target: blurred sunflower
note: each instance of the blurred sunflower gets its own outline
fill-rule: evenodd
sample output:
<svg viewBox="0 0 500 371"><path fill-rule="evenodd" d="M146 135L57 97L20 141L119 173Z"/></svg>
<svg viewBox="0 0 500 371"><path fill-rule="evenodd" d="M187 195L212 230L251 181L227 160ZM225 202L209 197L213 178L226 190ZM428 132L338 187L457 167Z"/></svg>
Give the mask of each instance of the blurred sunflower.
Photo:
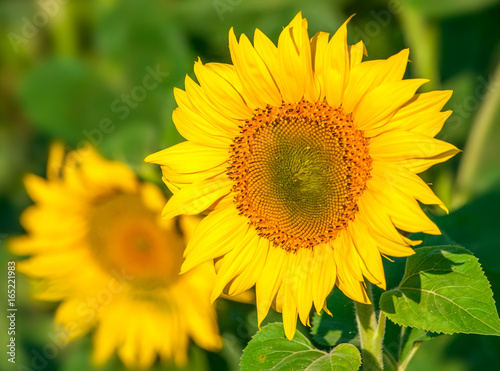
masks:
<svg viewBox="0 0 500 371"><path fill-rule="evenodd" d="M56 144L51 149L46 180L34 175L28 175L25 180L27 191L36 204L24 211L20 221L29 234L10 240L10 249L18 255L31 255L30 259L18 263L19 270L36 279L35 295L38 300L62 301L56 312L55 321L63 326L70 340L80 337L95 327L93 360L98 364L105 363L116 349L123 363L129 367L150 367L158 356L181 365L186 363L189 338L205 349L213 351L220 349L222 342L218 332L215 311L208 300L216 277L212 265L204 264L186 275L178 276L186 243L200 219L193 217L180 217L166 221L160 219L160 210L166 201L160 190L153 184L139 182L132 171L122 163L107 161L92 149L65 153L62 144Z"/></svg>
<svg viewBox="0 0 500 371"><path fill-rule="evenodd" d="M203 220L187 246L181 273L213 259L216 261L217 277L212 301L223 292L234 295L256 286L259 325L267 314L271 305L282 314L286 336L291 339L295 333L297 316L309 326L309 314L313 304L318 312L325 306L325 301L335 284L349 297L359 302L369 303L364 284L365 278L384 289L386 284L381 255L401 257L413 254L412 246L420 243L404 237L398 230L439 234L437 226L427 218L417 201L446 208L417 174L440 162L446 161L459 151L452 145L434 138L452 111L440 112L451 95L450 90L416 94L417 89L428 80L420 79L403 80L409 53L407 49L387 59L361 62L365 49L363 42L347 45L347 20L333 36L321 31L309 40L306 21L299 13L281 33L277 47L259 30L255 31L254 46L244 34L237 40L232 29L229 34L229 45L233 64L195 62L194 69L199 85L186 76L185 91L177 89L175 95L178 107L172 115L177 128L187 141L151 155L145 160L162 165L164 181L174 194L162 213L167 219L180 214L195 214L208 209L212 212Z"/></svg>

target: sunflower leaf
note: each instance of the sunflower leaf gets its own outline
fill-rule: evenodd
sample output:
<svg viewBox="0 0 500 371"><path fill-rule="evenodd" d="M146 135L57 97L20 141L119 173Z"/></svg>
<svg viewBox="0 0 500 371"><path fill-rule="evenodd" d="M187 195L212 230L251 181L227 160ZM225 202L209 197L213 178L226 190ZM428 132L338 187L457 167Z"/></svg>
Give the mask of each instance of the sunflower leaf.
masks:
<svg viewBox="0 0 500 371"><path fill-rule="evenodd" d="M313 325L311 332L314 341L321 346L330 347L343 343L351 343L355 345L359 345L359 338L357 334L357 329L353 301L349 299L339 290L333 290L327 299L327 306L332 315L330 315L323 310L320 315L315 313L312 321Z"/></svg>
<svg viewBox="0 0 500 371"><path fill-rule="evenodd" d="M350 344L341 344L336 347L329 353L318 350L311 343L303 334L297 331L294 338L290 341L285 337L283 323L274 323L266 326L254 336L245 349L241 361L241 371L268 370L288 370L292 369L313 371L329 369L342 370L358 370L361 364L361 359L359 351L356 347Z"/></svg>
<svg viewBox="0 0 500 371"><path fill-rule="evenodd" d="M424 330L413 327L408 327L402 328L389 320L386 324L385 332L383 342L383 351L390 356L394 362L401 364L411 353L412 349L419 344L425 341L433 339L441 335L433 332L428 332Z"/></svg>
<svg viewBox="0 0 500 371"><path fill-rule="evenodd" d="M493 298L493 293L478 261L469 251L459 246L434 246L415 249L416 254L408 258L403 279L398 287L383 294L380 300L380 307L391 320L400 325L419 328L423 330L450 334L460 332L487 335L500 335L500 322Z"/></svg>

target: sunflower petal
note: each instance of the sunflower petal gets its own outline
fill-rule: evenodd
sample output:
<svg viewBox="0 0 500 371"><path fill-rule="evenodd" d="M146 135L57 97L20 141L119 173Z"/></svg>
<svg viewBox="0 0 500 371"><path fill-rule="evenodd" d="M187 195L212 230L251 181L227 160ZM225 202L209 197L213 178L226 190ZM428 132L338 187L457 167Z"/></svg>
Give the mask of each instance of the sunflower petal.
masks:
<svg viewBox="0 0 500 371"><path fill-rule="evenodd" d="M168 219L178 215L195 215L205 210L215 202L230 192L230 190L233 185L232 181L226 180L217 180L212 179L192 184L183 188L173 195L168 202L163 210L162 215L163 218Z"/></svg>
<svg viewBox="0 0 500 371"><path fill-rule="evenodd" d="M225 162L229 157L227 150L211 147L187 141L157 152L146 157L145 161L166 166L176 172L181 174L202 172L213 168Z"/></svg>
<svg viewBox="0 0 500 371"><path fill-rule="evenodd" d="M347 25L352 17L351 15L332 37L328 44L325 54L325 61L324 63L326 70L324 74L324 81L323 85L325 90L325 94L328 102L332 107L338 107L343 103L345 86L346 86L348 79L350 67L350 58L349 49L347 43Z"/></svg>
<svg viewBox="0 0 500 371"><path fill-rule="evenodd" d="M268 104L279 106L282 100L280 92L270 73L268 68L263 60L259 55L245 35L241 35L239 45L236 39L232 27L229 34L229 44L232 61L241 80L247 82L242 87L243 94L249 105L253 108L264 108Z"/></svg>
<svg viewBox="0 0 500 371"><path fill-rule="evenodd" d="M312 294L315 308L318 314L319 314L324 305L326 299L334 287L337 277L337 272L333 250L329 244L321 244L315 247L311 274L313 283L312 288Z"/></svg>
<svg viewBox="0 0 500 371"><path fill-rule="evenodd" d="M207 97L213 104L217 106L219 111L225 116L238 120L243 120L251 117L251 110L246 104L240 94L228 81L218 74L212 69L205 67L200 60L194 64L194 70L202 89L205 91Z"/></svg>
<svg viewBox="0 0 500 371"><path fill-rule="evenodd" d="M281 76L280 80L283 85L281 92L285 102L290 103L298 103L303 97L307 100L314 101L318 98L315 89L313 72L311 60L311 51L309 39L307 31L307 25L300 12L281 33L278 42L278 60L281 67L280 72Z"/></svg>
<svg viewBox="0 0 500 371"><path fill-rule="evenodd" d="M270 247L267 259L261 274L257 281L256 286L257 313L259 326L267 315L274 298L276 295L282 284L282 276L286 270L285 264L286 252L279 248Z"/></svg>
<svg viewBox="0 0 500 371"><path fill-rule="evenodd" d="M383 84L375 88L364 96L357 107L354 119L360 129L364 130L380 126L386 122L382 121L393 113L414 96L416 90L423 84L430 80L422 79L414 79L410 80L404 80Z"/></svg>
<svg viewBox="0 0 500 371"><path fill-rule="evenodd" d="M374 160L397 162L405 166L412 171L416 173L420 172L437 163L445 161L460 151L454 146L446 142L432 138L422 134L398 130L384 133L371 139L370 148L370 154Z"/></svg>
<svg viewBox="0 0 500 371"><path fill-rule="evenodd" d="M236 211L231 208L225 208L214 211L204 218L197 228L197 232L190 241L185 250L184 255L186 259L181 268L180 275L199 265L210 260L215 259L226 254L234 248L236 241L239 241L246 233L248 226L240 221Z"/></svg>
<svg viewBox="0 0 500 371"><path fill-rule="evenodd" d="M399 53L385 60L376 60L363 62L353 66L350 72L348 84L345 89L344 98L342 104L346 112L354 112L358 105L365 95L383 83L388 83L400 81L403 77L406 67L409 53L409 49L404 49Z"/></svg>

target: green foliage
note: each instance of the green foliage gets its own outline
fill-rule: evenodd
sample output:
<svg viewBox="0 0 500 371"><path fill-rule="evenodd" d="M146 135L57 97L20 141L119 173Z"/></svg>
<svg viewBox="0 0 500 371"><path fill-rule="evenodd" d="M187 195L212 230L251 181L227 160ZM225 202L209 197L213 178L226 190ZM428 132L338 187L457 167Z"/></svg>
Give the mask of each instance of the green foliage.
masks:
<svg viewBox="0 0 500 371"><path fill-rule="evenodd" d="M489 283L485 276L477 259L467 250L459 246L437 246L416 249L416 254L408 258L404 277L399 287L383 294L380 301L380 307L391 320L398 324L435 332L450 333L462 332L489 335L500 335L500 322Z"/></svg>
<svg viewBox="0 0 500 371"><path fill-rule="evenodd" d="M107 90L98 76L87 64L79 60L64 58L54 58L33 69L24 79L21 89L21 102L26 114L37 129L53 137L61 139L75 146L79 140L86 139L85 133L98 126L100 121L110 115L110 105L114 98L112 94Z"/></svg>
<svg viewBox="0 0 500 371"><path fill-rule="evenodd" d="M335 1L216 1L225 5L223 14L214 7L215 1L196 0L180 1L90 1L67 3L60 12L15 51L7 36L0 43L0 82L0 262L3 267L7 258L2 241L6 236L23 232L17 220L22 210L30 204L21 184L22 175L29 171L44 175L48 146L53 139L62 139L73 149L83 142L95 142L107 158L126 162L143 179L161 183L158 167L141 162L146 155L183 140L172 123L171 114L176 105L172 92L174 87L183 88L185 73L193 75L193 63L199 55L204 62L230 62L227 34L231 26L238 34L244 31L251 40L255 28L259 28L275 42L284 25L300 10L308 18L310 34L320 31L333 32L350 14L357 13L349 25L349 43L364 40L370 59L385 58L410 45L411 51L407 77L432 77L424 71L434 72L433 82L438 89L453 89L454 93L446 108L455 111L438 136L465 150L461 155L422 174L448 206L458 199L465 207L434 219L446 236L424 236L423 246L459 244L472 251L481 263L494 292L500 292L500 251L499 216L500 194L480 195L500 189L499 145L500 137L498 87L498 56L499 36L495 30L500 13L499 0L467 0ZM423 344L408 370L443 370L492 369L500 363L500 338L475 335L442 336L431 342L427 341L436 335L417 328L401 327L387 320L383 349L395 364L402 364L418 344ZM218 303L219 325L227 346L217 355L191 345L189 370L234 370L243 348L257 329L254 308ZM319 368L341 353L358 352L350 344L359 345L352 303L336 288L326 303L332 314L313 315L312 341L322 349L337 346L330 354L311 349L311 353L320 356L314 366ZM470 264L476 267L465 273L477 272L478 280L467 284L484 290L483 302L498 330L497 314L492 308L491 294L477 261L470 254L446 252L446 259L453 261L445 275L412 266L420 273L386 295L394 307L415 306L426 303L428 310L442 307L440 298L425 292L418 294L403 287L410 283L431 284L432 280L451 280ZM41 304L29 299L30 287L19 277L19 299L18 366L30 365L33 349L41 350L50 339L54 306ZM53 370L94 370L89 358L92 350L91 336L67 345L45 368ZM0 27L5 35L12 32L22 35L23 18L30 20L42 7L38 2L0 2ZM170 74L135 107L125 112L122 97L143 84L148 65ZM395 287L402 280L405 258L383 261L389 287ZM412 30L405 21L407 13L412 13L424 28L437 31L411 42ZM471 142L470 130L477 130L479 121L491 123L482 128L483 141ZM115 357L100 370L124 370L122 363ZM106 133L100 129L101 120L110 118L114 129ZM451 297L445 306L464 314L453 304L465 298ZM439 324L446 323L433 312L431 319ZM455 184L457 168L465 181ZM464 173L464 157L472 164ZM490 115L480 114L489 103ZM381 292L375 289L375 306ZM0 338L4 344L6 333L0 333ZM411 299L420 295L420 304ZM463 316L469 327L471 318ZM5 319L0 321L0 327L5 328ZM10 369L3 362L0 369ZM411 321L423 319L408 316ZM155 370L164 369L157 363ZM296 335L308 344L300 333Z"/></svg>
<svg viewBox="0 0 500 371"><path fill-rule="evenodd" d="M347 298L340 290L334 289L327 300L327 306L332 315L327 314L324 310L319 315L315 312L312 323L313 325L311 331L314 342L326 347L331 347L339 344L349 342L359 346L359 339L357 335L357 329L354 308L352 300Z"/></svg>
<svg viewBox="0 0 500 371"><path fill-rule="evenodd" d="M406 5L407 4L411 6L417 11L429 16L442 17L448 17L466 13L469 12L482 10L499 2L497 0L479 0L475 1L461 0L443 0L439 1L429 0L422 0L416 1L408 0L404 0L402 4Z"/></svg>
<svg viewBox="0 0 500 371"><path fill-rule="evenodd" d="M385 357L385 364L390 371L390 365L397 367L413 356L412 351L423 342L436 338L439 335L436 333L428 332L420 329L408 327L402 327L388 320L386 324L386 329L383 342L383 349Z"/></svg>
<svg viewBox="0 0 500 371"><path fill-rule="evenodd" d="M490 274L500 274L500 252L498 248L500 245L500 234L498 230L500 223L500 215L497 208L500 204L500 193L494 192L482 196L446 216L439 217L435 220L442 231L459 244L468 248L473 254L479 258L487 276L491 280Z"/></svg>
<svg viewBox="0 0 500 371"><path fill-rule="evenodd" d="M358 370L361 364L361 357L357 348L350 344L342 344L336 347L329 353L318 350L311 343L303 334L297 331L292 341L290 341L285 337L282 323L274 323L266 326L254 336L243 353L241 364L241 371L272 370L302 370L319 371L329 368L337 370Z"/></svg>

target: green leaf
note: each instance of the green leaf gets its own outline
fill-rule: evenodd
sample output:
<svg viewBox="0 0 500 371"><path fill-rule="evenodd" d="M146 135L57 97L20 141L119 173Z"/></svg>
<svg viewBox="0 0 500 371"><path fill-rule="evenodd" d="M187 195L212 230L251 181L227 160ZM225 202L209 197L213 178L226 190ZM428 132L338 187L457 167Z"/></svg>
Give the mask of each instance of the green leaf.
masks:
<svg viewBox="0 0 500 371"><path fill-rule="evenodd" d="M446 233L459 244L468 247L472 252L476 256L480 259L483 267L491 282L490 273L500 273L500 251L497 246L500 246L500 233L498 233L498 227L500 224L500 216L497 205L500 205L500 192L494 192L482 196L458 209L445 216L438 217L434 220L442 231Z"/></svg>
<svg viewBox="0 0 500 371"><path fill-rule="evenodd" d="M114 98L110 91L106 88L101 78L91 66L77 59L59 58L54 57L37 66L26 75L20 89L20 99L22 107L30 122L34 126L40 131L63 140L71 145L75 145L80 141L85 140L93 143L92 132L97 129L102 121L110 118L113 113L111 109L111 104ZM98 138L98 143L102 139Z"/></svg>
<svg viewBox="0 0 500 371"><path fill-rule="evenodd" d="M462 14L466 14L475 11L479 11L492 6L498 3L498 0L477 0L473 1L467 0L440 0L442 1L424 0L415 1L411 0L405 0L402 4L402 8L409 5L421 13L428 16L445 17L456 16Z"/></svg>
<svg viewBox="0 0 500 371"><path fill-rule="evenodd" d="M414 327L428 331L439 332L451 334L456 332L489 335L500 335L500 322L489 283L483 272L477 259L467 250L459 246L437 246L415 249L416 254L408 258L404 277L399 286L395 289L388 291L381 296L380 307L393 322L405 326Z"/></svg>
<svg viewBox="0 0 500 371"><path fill-rule="evenodd" d="M332 314L331 316L323 310L319 316L316 312L313 318L313 326L311 331L314 341L323 346L329 347L348 342L359 345L359 338L357 334L357 329L353 301L349 299L339 290L335 289L327 299L327 306Z"/></svg>
<svg viewBox="0 0 500 371"><path fill-rule="evenodd" d="M440 335L435 333L422 330L417 328L413 328L407 327L404 332L402 342L403 340L403 344L400 355L399 360L400 363L408 357L414 346L424 341L430 340Z"/></svg>
<svg viewBox="0 0 500 371"><path fill-rule="evenodd" d="M383 342L383 352L391 357L391 361L397 364L401 364L409 354L415 345L424 341L438 337L439 334L425 331L420 329L409 327L402 327L390 321L387 321Z"/></svg>
<svg viewBox="0 0 500 371"><path fill-rule="evenodd" d="M285 336L282 323L274 323L266 326L254 336L245 349L241 361L241 371L270 370L301 370L318 371L327 369L344 370L358 370L361 364L361 357L357 348L350 344L342 344L337 346L329 353L318 350L311 343L303 334L297 331L294 337L290 342Z"/></svg>

